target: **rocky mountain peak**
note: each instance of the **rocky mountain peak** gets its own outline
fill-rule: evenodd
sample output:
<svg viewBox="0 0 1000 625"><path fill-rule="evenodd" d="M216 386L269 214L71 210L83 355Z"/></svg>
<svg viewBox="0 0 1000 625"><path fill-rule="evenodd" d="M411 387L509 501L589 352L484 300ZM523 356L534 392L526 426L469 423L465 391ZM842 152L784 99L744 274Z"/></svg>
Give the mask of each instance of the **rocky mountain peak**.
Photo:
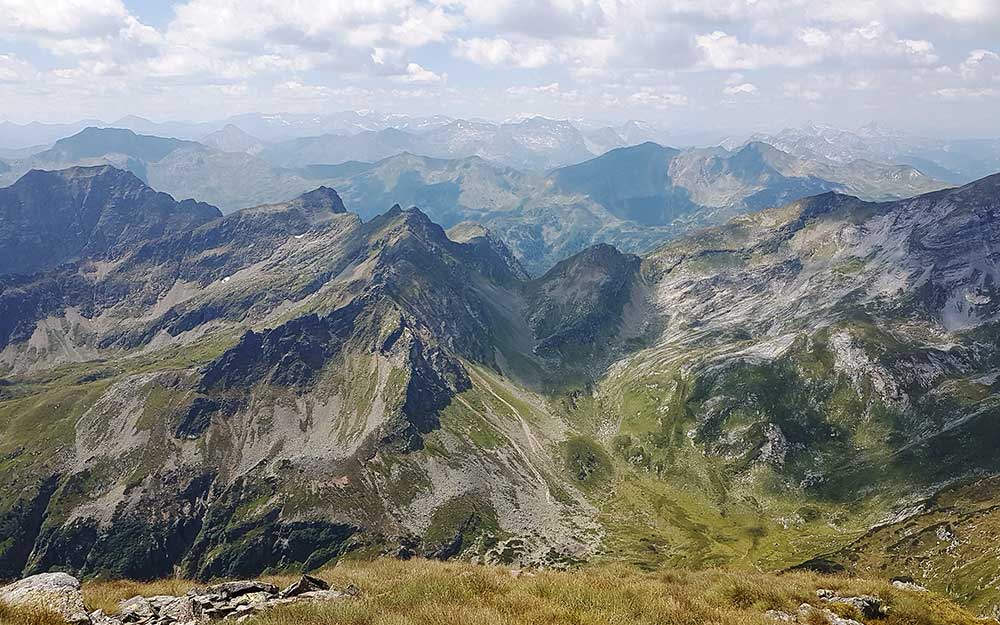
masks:
<svg viewBox="0 0 1000 625"><path fill-rule="evenodd" d="M301 195L291 202L296 206L309 211L328 212L339 214L347 213L347 210L342 199L334 189L325 186L321 186L316 189Z"/></svg>
<svg viewBox="0 0 1000 625"><path fill-rule="evenodd" d="M488 229L478 224L470 222L463 222L446 231L448 238L463 245L484 261L484 266L492 277L502 282L512 280L527 280L530 276L506 244Z"/></svg>
<svg viewBox="0 0 1000 625"><path fill-rule="evenodd" d="M532 309L528 321L538 343L537 352L544 354L580 355L581 351L593 356L607 345L607 340L619 330L624 308L631 299L631 293L640 269L640 258L630 254L623 254L611 245L597 244L559 263L541 277L530 284L528 298Z"/></svg>
<svg viewBox="0 0 1000 625"><path fill-rule="evenodd" d="M153 238L192 229L221 216L221 212L215 207L191 200L178 202L168 194L156 192L131 173L108 166L75 167L55 172L32 170L11 186L0 190L0 273L28 273L51 268L72 260L118 255L133 246Z"/></svg>

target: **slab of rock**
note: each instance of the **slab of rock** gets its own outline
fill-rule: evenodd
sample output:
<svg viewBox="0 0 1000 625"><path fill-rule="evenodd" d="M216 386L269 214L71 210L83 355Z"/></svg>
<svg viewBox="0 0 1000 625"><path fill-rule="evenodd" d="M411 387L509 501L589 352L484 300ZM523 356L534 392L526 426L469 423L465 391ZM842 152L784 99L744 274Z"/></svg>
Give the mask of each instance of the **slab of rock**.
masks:
<svg viewBox="0 0 1000 625"><path fill-rule="evenodd" d="M880 618L886 615L887 611L881 600L876 597L869 595L863 595L847 597L837 595L834 591L826 589L817 590L817 596L824 601L828 603L834 603L850 605L857 609L863 618Z"/></svg>
<svg viewBox="0 0 1000 625"><path fill-rule="evenodd" d="M306 592L315 591L329 590L329 584L323 580L313 576L307 575L303 575L300 579L290 585L281 591L280 598L288 598L296 596Z"/></svg>
<svg viewBox="0 0 1000 625"><path fill-rule="evenodd" d="M909 591L918 592L928 592L928 589L921 585L917 584L913 578L908 576L898 576L891 579L891 584L896 588Z"/></svg>
<svg viewBox="0 0 1000 625"><path fill-rule="evenodd" d="M91 625L122 625L122 621L117 618L108 615L103 612L103 610L98 609L90 614L90 619Z"/></svg>
<svg viewBox="0 0 1000 625"><path fill-rule="evenodd" d="M156 609L150 599L142 596L137 596L126 600L119 602L119 612L118 619L125 623L141 623L153 619L156 615Z"/></svg>
<svg viewBox="0 0 1000 625"><path fill-rule="evenodd" d="M228 599L251 593L264 592L272 595L278 593L278 588L274 585L254 580L241 580L216 584L205 589L205 593L210 594L220 595Z"/></svg>
<svg viewBox="0 0 1000 625"><path fill-rule="evenodd" d="M0 588L0 602L17 607L24 607L48 610L60 615L70 624L91 624L91 619L84 606L79 580L65 573L45 573L25 578L12 584Z"/></svg>

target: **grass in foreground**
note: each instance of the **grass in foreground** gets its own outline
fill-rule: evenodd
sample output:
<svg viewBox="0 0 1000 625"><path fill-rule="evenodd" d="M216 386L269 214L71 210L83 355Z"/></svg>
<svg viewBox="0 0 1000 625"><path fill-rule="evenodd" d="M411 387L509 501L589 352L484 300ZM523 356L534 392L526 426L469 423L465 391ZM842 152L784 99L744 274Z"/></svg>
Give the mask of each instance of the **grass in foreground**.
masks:
<svg viewBox="0 0 1000 625"><path fill-rule="evenodd" d="M355 585L362 591L362 598L337 602L294 605L260 614L245 625L586 625L626 624L647 625L743 624L775 625L762 615L768 609L794 610L803 601L818 605L815 590L828 587L844 594L875 594L891 607L886 618L868 622L883 625L960 625L980 623L973 615L936 594L902 591L885 582L799 573L782 575L720 570L691 571L672 569L649 573L618 565L589 566L570 572L545 571L514 576L509 569L454 562L381 560L373 562L344 562L316 573L336 586ZM147 583L124 581L88 582L83 587L88 608L115 612L118 601L135 595L180 594L195 584L178 579ZM0 612L0 623L16 625L51 625L50 621L18 617L5 621ZM292 582L296 576L264 576L265 580L280 585ZM843 607L837 609L845 616L860 617Z"/></svg>

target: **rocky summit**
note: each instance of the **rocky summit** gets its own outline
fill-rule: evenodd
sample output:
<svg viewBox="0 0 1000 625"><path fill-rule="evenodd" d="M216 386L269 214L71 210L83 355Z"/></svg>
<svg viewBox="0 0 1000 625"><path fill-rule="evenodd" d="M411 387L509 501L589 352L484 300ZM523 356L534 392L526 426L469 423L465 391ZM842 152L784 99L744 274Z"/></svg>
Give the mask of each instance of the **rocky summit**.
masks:
<svg viewBox="0 0 1000 625"><path fill-rule="evenodd" d="M312 570L346 556L428 557L549 568L613 559L644 566L730 566L858 572L946 592L986 613L1000 596L983 578L996 573L997 440L1000 175L906 200L873 202L829 191L698 231L639 258L603 244L590 247L532 278L497 234L465 222L447 232L418 209L395 206L365 222L330 188L225 215L204 204L174 201L125 172L106 167L31 173L0 193L0 234L17 239L17 265L0 280L0 579L61 570L85 578L247 578L272 569ZM778 620L815 622L812 612L837 614L839 594L823 595L806 612L773 614ZM142 623L174 608L171 598L134 602ZM223 590L209 590L211 610L239 610ZM624 214L642 207L639 199L608 198ZM248 590L266 605L278 589ZM849 596L850 609L864 613L867 599Z"/></svg>

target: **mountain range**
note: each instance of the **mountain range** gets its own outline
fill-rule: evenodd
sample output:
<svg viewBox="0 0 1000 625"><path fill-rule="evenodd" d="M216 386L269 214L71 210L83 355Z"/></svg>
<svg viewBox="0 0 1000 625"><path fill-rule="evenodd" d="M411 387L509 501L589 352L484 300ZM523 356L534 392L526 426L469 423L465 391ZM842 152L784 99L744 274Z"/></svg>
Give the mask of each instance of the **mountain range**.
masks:
<svg viewBox="0 0 1000 625"><path fill-rule="evenodd" d="M394 203L419 206L446 228L469 219L484 224L507 242L524 265L535 275L591 244L605 241L629 252L642 252L695 226L716 223L738 213L774 205L831 189L877 200L906 197L946 186L913 168L859 161L841 164L819 157L799 158L762 143L749 143L734 151L717 148L679 150L649 143L613 150L591 159L584 142L569 123L554 127L550 121L535 119L498 127L454 122L418 136L398 130L367 131L349 137L326 135L267 145L232 124L195 142L137 134L125 129L88 128L24 159L7 161L0 181L12 182L31 168L57 169L74 165L109 164L130 170L153 187L180 197L193 197L228 211L261 203L283 202L320 184L337 187L362 218L369 219ZM503 157L492 148L545 144L545 158L583 162L542 173L498 163L515 159L512 152ZM417 154L431 153L486 154L459 158L436 158ZM456 134L466 138L454 144Z"/></svg>
<svg viewBox="0 0 1000 625"><path fill-rule="evenodd" d="M444 158L458 158L477 155L515 167L540 170L573 163L598 155L610 149L652 140L665 140L666 133L642 122L633 121L618 125L558 120L536 117L501 122L455 119L442 116L420 117L364 111L346 111L321 115L283 114L243 114L215 122L155 122L135 116L127 116L109 124L94 119L68 124L0 124L0 157L16 158L37 152L46 145L90 127L130 130L138 134L200 141L213 147L228 134L231 138L223 150L258 154L264 144L268 145L268 160L279 166L298 166L314 164L335 164L349 160L374 161L406 151ZM237 136L244 149L235 149Z"/></svg>
<svg viewBox="0 0 1000 625"><path fill-rule="evenodd" d="M15 239L26 223L41 224L19 243L23 262L0 275L0 576L60 568L85 576L244 576L274 567L312 568L346 554L451 557L524 565L616 559L647 566L730 566L861 571L906 576L985 611L1000 598L988 580L996 576L998 353L1000 175L902 200L875 202L829 191L749 214L668 242L640 258L603 243L587 247L532 279L498 234L469 222L444 230L420 209L394 207L364 221L330 188L321 186L292 200L223 214L211 207L158 194L129 172L103 166L30 173L0 194L0 234ZM686 156L655 146L611 154L634 196L609 189L590 164L546 178L546 186L588 184L611 210L667 222L674 212L647 213L643 199L668 189L651 175L682 179L693 166L729 181L759 170L762 151L772 179L783 161L764 148ZM642 154L663 160L644 173L628 160ZM676 190L661 197L670 208L686 200ZM688 194L725 195L710 186L686 188Z"/></svg>
<svg viewBox="0 0 1000 625"><path fill-rule="evenodd" d="M855 130L846 130L823 124L808 124L799 128L787 128L776 134L758 133L747 138L734 138L726 140L723 145L732 149L746 142L765 142L779 149L806 159L821 157L835 163L847 163L858 159L911 165L929 176L955 184L962 184L993 173L1000 170L1000 138L945 140L911 135L872 123Z"/></svg>

